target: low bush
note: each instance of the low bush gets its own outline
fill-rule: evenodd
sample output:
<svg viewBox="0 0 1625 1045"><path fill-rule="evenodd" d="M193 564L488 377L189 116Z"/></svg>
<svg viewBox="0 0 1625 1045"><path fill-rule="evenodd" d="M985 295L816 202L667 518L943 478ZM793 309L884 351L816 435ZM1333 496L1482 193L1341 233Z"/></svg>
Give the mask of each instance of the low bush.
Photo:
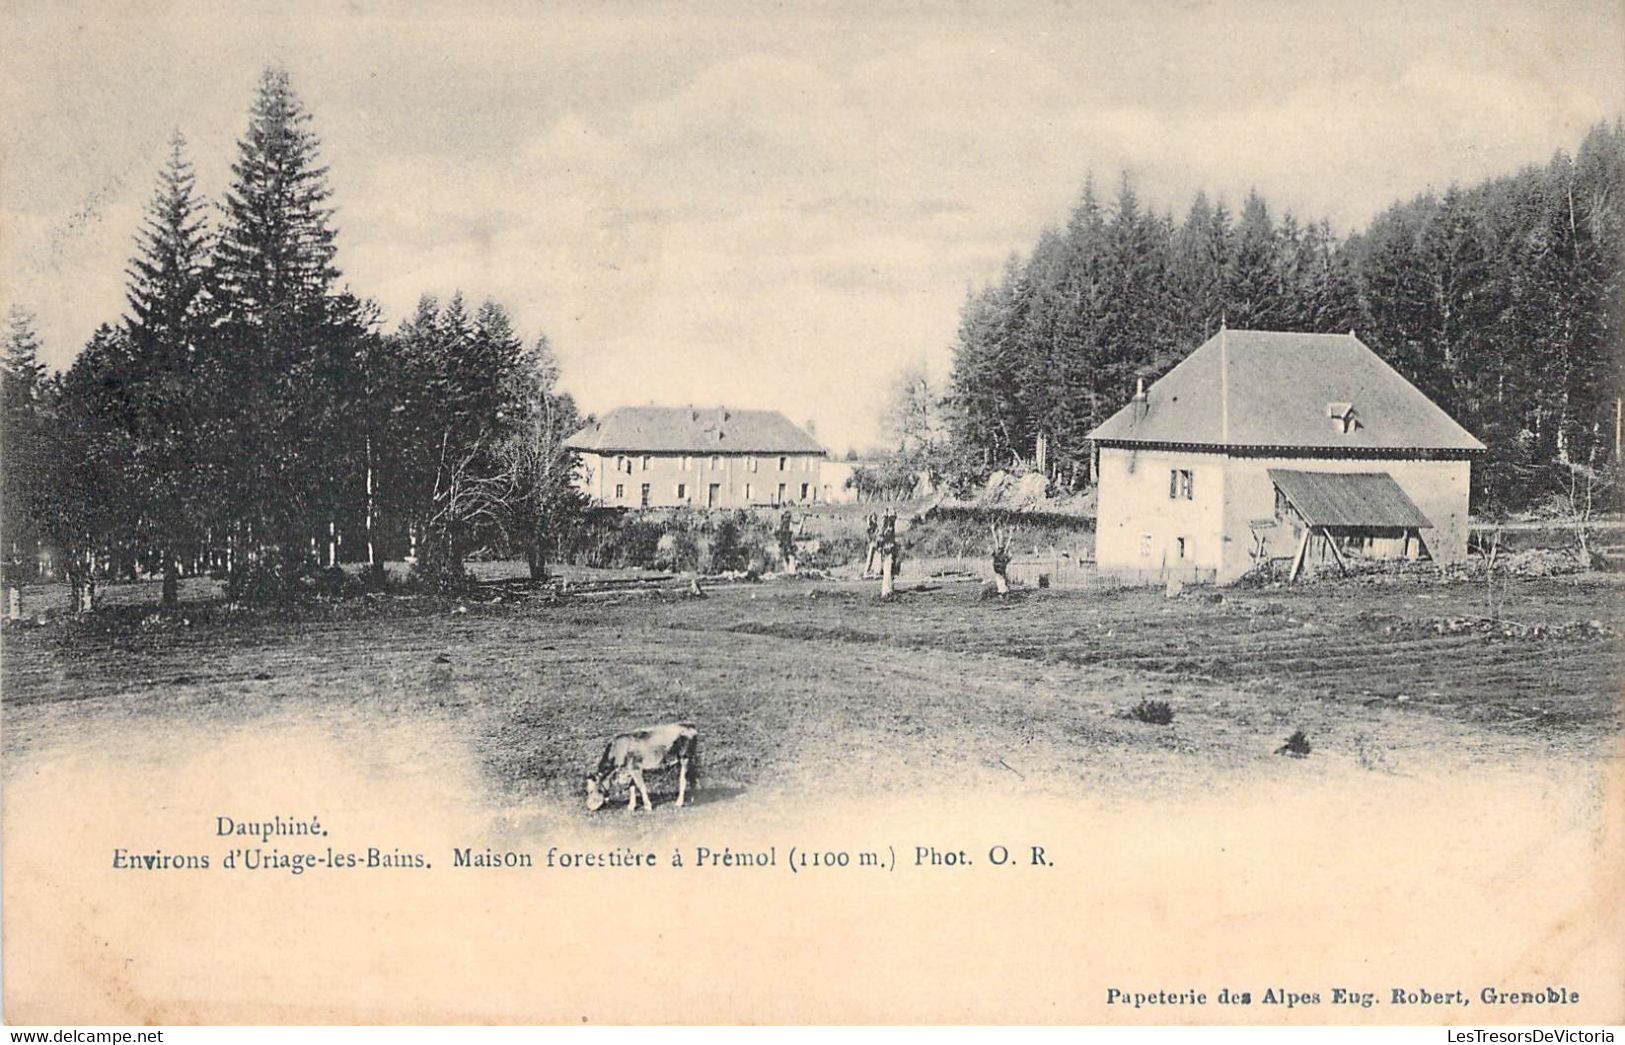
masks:
<svg viewBox="0 0 1625 1045"><path fill-rule="evenodd" d="M1171 725L1175 714L1167 701L1142 699L1128 712L1131 718L1144 723L1156 725Z"/></svg>

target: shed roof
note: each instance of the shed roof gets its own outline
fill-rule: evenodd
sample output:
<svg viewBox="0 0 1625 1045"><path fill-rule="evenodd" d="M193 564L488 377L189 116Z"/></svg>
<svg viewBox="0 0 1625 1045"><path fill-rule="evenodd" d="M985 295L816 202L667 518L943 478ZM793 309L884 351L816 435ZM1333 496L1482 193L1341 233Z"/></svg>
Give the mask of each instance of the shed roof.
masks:
<svg viewBox="0 0 1625 1045"><path fill-rule="evenodd" d="M824 448L807 432L790 422L781 412L770 410L740 410L722 407L707 408L643 406L617 408L566 440L566 445L576 449L614 453L671 452L699 454L734 453L824 453Z"/></svg>
<svg viewBox="0 0 1625 1045"><path fill-rule="evenodd" d="M1310 526L1392 529L1431 528L1432 524L1388 473L1335 473L1270 468L1269 478Z"/></svg>
<svg viewBox="0 0 1625 1045"><path fill-rule="evenodd" d="M1221 330L1148 388L1145 415L1138 418L1132 401L1089 434L1096 441L1252 447L1282 447L1357 450L1484 450L1483 444L1352 334L1321 334L1233 330Z"/></svg>

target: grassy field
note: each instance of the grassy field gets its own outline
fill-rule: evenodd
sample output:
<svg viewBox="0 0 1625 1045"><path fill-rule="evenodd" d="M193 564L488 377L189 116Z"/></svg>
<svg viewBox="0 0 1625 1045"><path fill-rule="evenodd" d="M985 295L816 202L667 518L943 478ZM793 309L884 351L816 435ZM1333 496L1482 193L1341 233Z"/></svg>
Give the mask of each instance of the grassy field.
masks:
<svg viewBox="0 0 1625 1045"><path fill-rule="evenodd" d="M1622 588L1608 576L1584 576L1499 582L1493 606L1482 584L1386 578L1250 591L1021 591L1008 600L984 599L977 583L907 584L889 604L878 601L873 583L801 580L717 587L701 600L672 589L563 597L519 594L460 603L422 600L369 613L223 623L135 619L115 628L65 624L7 630L4 640L4 743L9 773L29 751L117 731L123 723L225 730L291 714L319 722L429 723L464 742L492 798L579 809L579 782L610 732L673 717L698 723L704 735L708 802L752 794L864 793L877 789L1096 791L1210 786L1225 773L1276 778L1334 767L1382 773L1560 757L1607 758L1620 728ZM1135 720L1128 711L1142 700L1167 702L1174 719L1165 726ZM1309 739L1307 759L1279 757L1276 751L1296 729ZM108 589L109 604L156 596L150 585ZM194 603L211 596L201 584L186 591Z"/></svg>

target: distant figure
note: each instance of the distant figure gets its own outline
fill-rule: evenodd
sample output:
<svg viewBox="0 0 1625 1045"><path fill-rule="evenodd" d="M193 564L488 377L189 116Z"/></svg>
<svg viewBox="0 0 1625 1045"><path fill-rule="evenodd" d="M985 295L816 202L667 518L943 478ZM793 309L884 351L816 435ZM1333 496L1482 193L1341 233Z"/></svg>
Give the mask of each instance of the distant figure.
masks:
<svg viewBox="0 0 1625 1045"><path fill-rule="evenodd" d="M878 553L878 539L879 521L877 515L871 512L867 520L867 549L866 564L864 570L864 577L872 576L876 571L876 560Z"/></svg>

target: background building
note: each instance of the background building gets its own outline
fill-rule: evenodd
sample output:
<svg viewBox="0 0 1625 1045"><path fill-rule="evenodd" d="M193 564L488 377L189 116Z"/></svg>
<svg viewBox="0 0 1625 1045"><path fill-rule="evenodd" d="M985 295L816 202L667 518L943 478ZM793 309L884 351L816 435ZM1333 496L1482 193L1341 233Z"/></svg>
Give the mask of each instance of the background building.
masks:
<svg viewBox="0 0 1625 1045"><path fill-rule="evenodd" d="M566 444L579 451L583 465L578 480L583 490L599 505L627 507L690 506L720 508L810 503L820 499L820 467L826 451L813 437L775 410L645 406L617 408L569 439Z"/></svg>

